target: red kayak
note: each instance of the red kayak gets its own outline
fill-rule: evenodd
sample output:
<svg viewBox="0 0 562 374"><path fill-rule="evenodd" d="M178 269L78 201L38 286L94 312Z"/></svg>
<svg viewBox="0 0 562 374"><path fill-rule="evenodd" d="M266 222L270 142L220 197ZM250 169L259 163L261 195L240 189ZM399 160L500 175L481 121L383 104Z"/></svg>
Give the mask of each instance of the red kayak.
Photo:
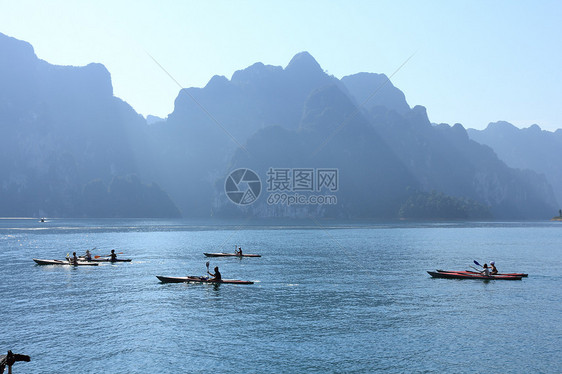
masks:
<svg viewBox="0 0 562 374"><path fill-rule="evenodd" d="M460 279L467 279L490 280L520 280L523 278L520 276L493 275L487 276L483 275L478 273L479 274L472 274L457 272L436 272L428 271L428 274L435 278Z"/></svg>
<svg viewBox="0 0 562 374"><path fill-rule="evenodd" d="M472 271L464 270L466 271L453 271L437 270L437 272L452 273L456 273L475 274L481 274L480 272ZM499 273L495 275L504 276L513 276L528 277L528 274L524 273Z"/></svg>
<svg viewBox="0 0 562 374"><path fill-rule="evenodd" d="M251 281L236 280L234 279L223 279L218 281L210 279L207 277L190 276L184 277L175 277L159 276L155 276L163 283L210 283L219 284L223 283L230 284L242 284L246 285L255 283Z"/></svg>

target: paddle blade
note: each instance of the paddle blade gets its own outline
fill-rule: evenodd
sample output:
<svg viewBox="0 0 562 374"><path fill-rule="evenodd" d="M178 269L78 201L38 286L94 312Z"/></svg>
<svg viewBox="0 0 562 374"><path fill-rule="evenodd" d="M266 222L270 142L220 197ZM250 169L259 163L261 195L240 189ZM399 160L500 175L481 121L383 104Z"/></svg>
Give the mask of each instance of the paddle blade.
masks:
<svg viewBox="0 0 562 374"><path fill-rule="evenodd" d="M481 267L483 266L475 260L473 262L477 265Z"/></svg>

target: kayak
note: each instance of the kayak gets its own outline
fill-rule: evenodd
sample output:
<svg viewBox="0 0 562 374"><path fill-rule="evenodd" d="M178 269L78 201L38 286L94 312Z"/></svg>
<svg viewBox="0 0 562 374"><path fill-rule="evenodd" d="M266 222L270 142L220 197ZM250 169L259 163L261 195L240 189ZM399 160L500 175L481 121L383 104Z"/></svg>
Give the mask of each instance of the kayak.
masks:
<svg viewBox="0 0 562 374"><path fill-rule="evenodd" d="M466 271L453 271L437 270L437 272L452 273L457 273L476 274L481 274L480 272L472 271L464 270ZM524 273L499 273L495 275L504 276L513 276L528 277L528 274Z"/></svg>
<svg viewBox="0 0 562 374"><path fill-rule="evenodd" d="M462 279L470 279L493 280L520 280L523 278L520 276L496 275L486 276L478 273L476 274L471 274L463 272L447 272L441 271L435 272L427 271L431 276L435 278Z"/></svg>
<svg viewBox="0 0 562 374"><path fill-rule="evenodd" d="M96 262L80 261L76 264L65 261L60 260L36 259L32 259L39 265L59 265L80 266L95 266L100 265Z"/></svg>
<svg viewBox="0 0 562 374"><path fill-rule="evenodd" d="M130 262L133 260L131 259L121 259L119 258L112 261L110 258L93 258L89 261L92 262ZM87 260L83 257L82 256L78 257L79 261L85 261ZM67 256L67 260L69 259Z"/></svg>
<svg viewBox="0 0 562 374"><path fill-rule="evenodd" d="M109 258L101 258L95 259L95 258L90 261L95 262L130 262L133 260L131 259L122 259L118 258L114 260L112 260Z"/></svg>
<svg viewBox="0 0 562 374"><path fill-rule="evenodd" d="M491 280L520 280L523 278L520 276L495 275L486 276L481 274L470 274L459 272L437 272L427 271L432 277L437 278L460 279L468 279Z"/></svg>
<svg viewBox="0 0 562 374"><path fill-rule="evenodd" d="M243 254L241 255L233 253L204 253L205 256L210 257L261 257L261 255L257 254Z"/></svg>
<svg viewBox="0 0 562 374"><path fill-rule="evenodd" d="M219 281L213 280L206 277L191 276L183 277L175 277L159 276L155 276L163 283L213 283L218 284L222 283L233 284L242 284L246 285L255 283L251 281L236 280L234 279L223 279Z"/></svg>

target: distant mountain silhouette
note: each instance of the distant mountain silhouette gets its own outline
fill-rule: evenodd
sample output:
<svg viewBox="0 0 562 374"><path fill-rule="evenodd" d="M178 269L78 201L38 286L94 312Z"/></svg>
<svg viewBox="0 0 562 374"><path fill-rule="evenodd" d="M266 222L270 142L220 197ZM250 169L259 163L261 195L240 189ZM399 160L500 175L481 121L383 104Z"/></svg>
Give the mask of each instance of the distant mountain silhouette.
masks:
<svg viewBox="0 0 562 374"><path fill-rule="evenodd" d="M528 170L511 169L498 159L492 150L471 140L461 125L431 125L424 107L409 108L403 93L383 75L362 73L338 79L325 73L313 57L305 51L295 55L285 68L258 63L234 73L231 79L215 75L205 87L181 89L175 101L173 112L165 119L149 117L148 122L126 103L114 97L109 72L99 63L82 67L54 66L36 58L31 45L0 34L0 156L3 161L0 165L0 215L115 217L241 217L300 217L367 219L475 219L490 218L521 219L550 217L556 205L551 186L544 177ZM301 170L300 177L311 171L338 172L338 188L332 191L333 184L311 192L337 195L337 204L272 204L268 199L273 168ZM261 177L261 190L240 179L232 196L242 196L241 203L256 201L239 207L229 200L224 184L228 175L236 168L251 168ZM298 187L306 187L307 179L300 179Z"/></svg>
<svg viewBox="0 0 562 374"><path fill-rule="evenodd" d="M129 105L114 96L109 72L100 64L90 64L84 67L55 66L37 58L30 44L0 34L0 160L0 215L53 216L83 216L81 195L83 187L90 181L100 178L105 184L118 176L139 173L136 151L141 151L146 123ZM167 207L171 201L159 194L158 199ZM124 210L114 214L107 212L108 216L128 216ZM138 200L138 205L155 203L150 201ZM170 216L177 216L179 212L172 210L168 212ZM160 211L159 215L168 215Z"/></svg>
<svg viewBox="0 0 562 374"><path fill-rule="evenodd" d="M449 219L470 218L538 218L552 209L554 199L549 184L538 175L510 169L496 157L489 148L470 141L464 128L458 124L452 127L447 125L431 126L424 107L417 106L401 116L396 110L374 105L370 111L362 111L335 85L314 91L307 101L299 131L272 128L262 130L248 141L248 152L237 151L232 168L247 167L263 173L271 165L284 165L288 168L305 167L334 167L340 170L341 178L337 207L301 206L294 208L266 206L266 200L248 207L236 208L228 204L217 204L216 211L223 207L231 214L235 211L254 216L302 216L319 214L332 217L373 218ZM440 205L432 205L429 212L427 201L441 200Z"/></svg>
<svg viewBox="0 0 562 374"><path fill-rule="evenodd" d="M357 104L362 106L365 110L371 110L378 106L393 110L400 114L405 115L411 110L406 101L405 96L401 91L392 85L388 78L384 74L366 73L359 73L352 75L346 76L341 79L342 82L356 101Z"/></svg>
<svg viewBox="0 0 562 374"><path fill-rule="evenodd" d="M340 84L336 78L326 75L315 60L306 51L296 55L285 69L258 63L234 73L231 80L215 75L204 88L188 88L180 91L175 101L174 111L169 115L165 125L152 127L148 131L148 149L152 159L146 160L147 169L142 173L152 180L157 180L180 207L184 215L210 215L215 197L214 184L217 178L224 176L229 166L233 152L243 147L249 137L261 129L272 125L295 130L299 127L306 99L314 89L331 84Z"/></svg>
<svg viewBox="0 0 562 374"><path fill-rule="evenodd" d="M392 151L361 114L352 116L356 109L350 98L335 85L329 85L315 90L306 101L302 118L298 130L285 129L279 126L272 126L259 131L247 141L248 152L237 150L231 169L249 168L259 173L266 185L266 173L270 167L295 168L333 168L338 170L340 180L337 205L309 205L289 206L281 204L269 204L265 198L247 207L239 208L221 198L217 198L215 210L220 212L222 208L229 215L239 214L241 210L245 215L264 217L278 216L305 218L310 216L340 218L396 218L401 204L407 195L406 186L417 186L416 181ZM336 130L338 134L330 140L328 136Z"/></svg>
<svg viewBox="0 0 562 374"><path fill-rule="evenodd" d="M506 121L500 121L489 124L485 130L467 129L470 138L493 149L501 160L511 167L521 169L528 169L543 174L552 186L559 206L562 202L562 128L552 132L543 130L537 125L533 125L527 128L519 129Z"/></svg>
<svg viewBox="0 0 562 374"><path fill-rule="evenodd" d="M152 115L148 115L146 118L146 121L148 125L152 125L152 124L165 121L165 119L157 116Z"/></svg>
<svg viewBox="0 0 562 374"><path fill-rule="evenodd" d="M423 191L438 191L454 197L469 199L489 207L494 217L509 219L540 218L556 204L551 187L545 179L535 173L528 173L509 168L487 147L470 140L464 127L458 123L452 126L445 124L431 126L424 107L415 106L409 114L401 118L392 111L375 110L371 111L371 120L380 133L420 183Z"/></svg>

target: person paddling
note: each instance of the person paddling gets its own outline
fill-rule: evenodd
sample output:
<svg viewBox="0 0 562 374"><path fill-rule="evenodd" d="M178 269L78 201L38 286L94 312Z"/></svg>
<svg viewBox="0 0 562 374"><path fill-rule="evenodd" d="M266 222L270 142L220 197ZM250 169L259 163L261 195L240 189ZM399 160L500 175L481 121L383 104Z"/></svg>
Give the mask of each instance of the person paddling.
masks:
<svg viewBox="0 0 562 374"><path fill-rule="evenodd" d="M495 268L495 263L494 261L490 261L491 269L491 273L489 274L494 275L498 274L498 271L496 267Z"/></svg>
<svg viewBox="0 0 562 374"><path fill-rule="evenodd" d="M221 272L220 274L219 269L217 265L214 269L214 274L213 274L208 271L206 272L213 277L209 280L214 281L221 281L222 277L221 276Z"/></svg>
<svg viewBox="0 0 562 374"><path fill-rule="evenodd" d="M111 262L115 262L117 260L117 256L114 249L112 249L111 252L110 256L110 260Z"/></svg>
<svg viewBox="0 0 562 374"><path fill-rule="evenodd" d="M240 246L238 249L238 250L235 251L235 254L238 256L242 256L242 251Z"/></svg>
<svg viewBox="0 0 562 374"><path fill-rule="evenodd" d="M72 263L75 265L79 264L78 263L78 258L75 251L74 253L73 251Z"/></svg>
<svg viewBox="0 0 562 374"><path fill-rule="evenodd" d="M91 254L89 250L86 250L85 256L85 260L87 261L91 261L92 259L92 258Z"/></svg>
<svg viewBox="0 0 562 374"><path fill-rule="evenodd" d="M480 272L485 276L489 276L490 274L489 269L486 263L483 266L483 270Z"/></svg>

